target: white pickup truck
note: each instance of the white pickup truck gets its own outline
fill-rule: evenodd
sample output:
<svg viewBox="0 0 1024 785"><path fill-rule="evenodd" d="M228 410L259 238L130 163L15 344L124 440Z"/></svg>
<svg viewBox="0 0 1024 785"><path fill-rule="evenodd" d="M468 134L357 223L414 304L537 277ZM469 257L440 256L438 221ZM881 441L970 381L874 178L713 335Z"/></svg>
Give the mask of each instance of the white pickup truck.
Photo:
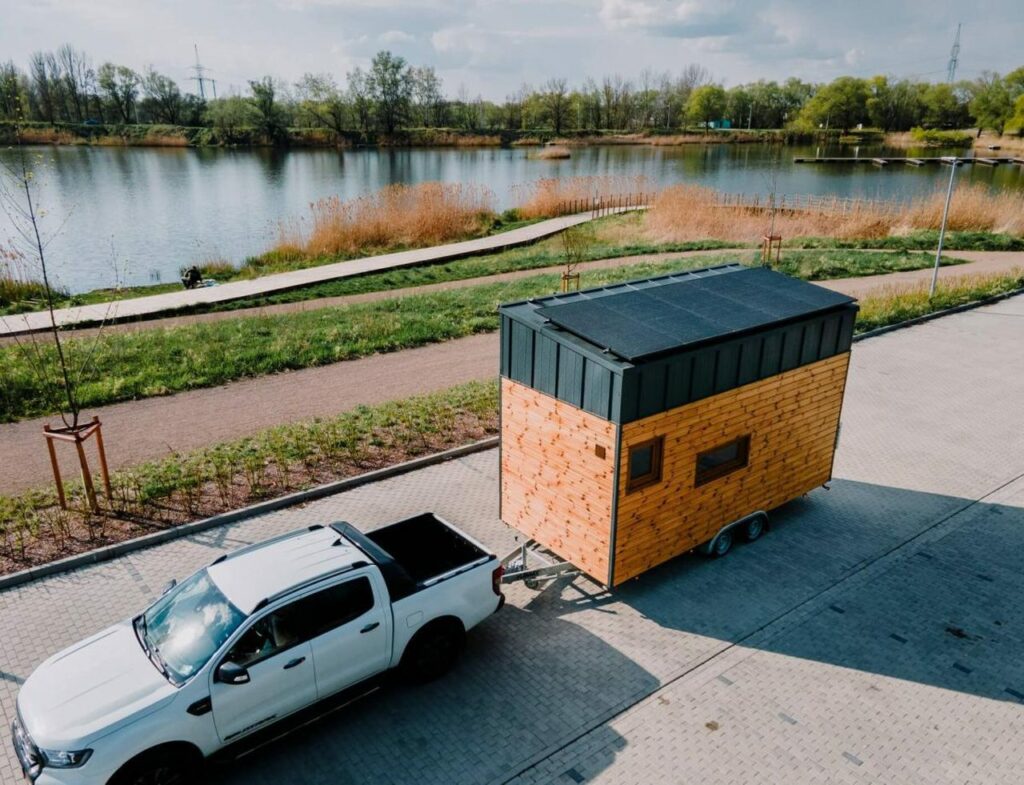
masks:
<svg viewBox="0 0 1024 785"><path fill-rule="evenodd" d="M455 662L467 631L503 606L501 563L483 547L433 514L422 514L364 535L347 523L311 527L228 553L169 590L143 613L99 633L49 658L32 673L20 690L12 731L15 749L26 777L37 785L161 785L196 783L209 756L229 753L282 730L281 719L301 720L368 690L377 675L398 667L419 681L438 677Z"/></svg>

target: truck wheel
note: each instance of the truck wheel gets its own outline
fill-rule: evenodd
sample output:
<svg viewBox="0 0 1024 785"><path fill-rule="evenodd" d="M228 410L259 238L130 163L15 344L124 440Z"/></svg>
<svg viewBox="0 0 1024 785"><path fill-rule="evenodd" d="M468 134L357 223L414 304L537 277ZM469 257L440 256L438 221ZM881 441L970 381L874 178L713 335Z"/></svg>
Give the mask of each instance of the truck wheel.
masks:
<svg viewBox="0 0 1024 785"><path fill-rule="evenodd" d="M733 532L728 529L720 532L712 542L709 549L709 555L713 558L720 558L726 555L731 549L733 542Z"/></svg>
<svg viewBox="0 0 1024 785"><path fill-rule="evenodd" d="M764 517L758 515L747 522L744 528L744 536L747 542L751 542L756 540L764 533L765 525Z"/></svg>
<svg viewBox="0 0 1024 785"><path fill-rule="evenodd" d="M454 621L449 623L435 623L420 631L410 643L402 659L401 668L406 678L415 683L425 683L438 678L452 668L461 653L464 644L465 634L460 624Z"/></svg>
<svg viewBox="0 0 1024 785"><path fill-rule="evenodd" d="M175 746L155 749L142 754L126 764L109 781L108 785L196 785L205 781L201 757L196 751L190 748Z"/></svg>

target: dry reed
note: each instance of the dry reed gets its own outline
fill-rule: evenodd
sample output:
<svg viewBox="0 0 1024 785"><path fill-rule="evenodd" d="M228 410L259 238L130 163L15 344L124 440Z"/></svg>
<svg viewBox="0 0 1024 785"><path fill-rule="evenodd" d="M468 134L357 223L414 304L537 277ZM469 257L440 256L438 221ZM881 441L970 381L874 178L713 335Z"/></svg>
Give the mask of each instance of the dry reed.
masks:
<svg viewBox="0 0 1024 785"><path fill-rule="evenodd" d="M651 193L652 187L644 176L611 176L584 176L568 178L543 178L523 186L516 186L515 190L521 216L528 219L554 216L560 214L565 203L575 201L589 201L598 198L608 199L613 197Z"/></svg>
<svg viewBox="0 0 1024 785"><path fill-rule="evenodd" d="M295 221L282 223L279 228L279 241L274 250L278 254L314 257L324 255L345 255L392 248L429 246L480 235L487 229L493 216L493 193L480 186L430 182L414 185L391 185L375 193L347 201L334 196L311 204L311 226L307 236Z"/></svg>
<svg viewBox="0 0 1024 785"><path fill-rule="evenodd" d="M571 152L567 147L560 145L549 145L531 157L543 160L558 160L571 158Z"/></svg>
<svg viewBox="0 0 1024 785"><path fill-rule="evenodd" d="M763 206L738 206L726 203L724 197L712 189L689 185L669 187L656 196L646 221L647 235L660 242L675 242L709 238L741 242L756 242L770 230L787 238L811 236L876 239L923 229L939 229L946 194L941 189L908 204L849 200L820 200L811 208L771 210ZM983 185L964 185L956 189L950 207L948 229L955 231L984 231L1024 234L1024 195L1008 191L993 193Z"/></svg>

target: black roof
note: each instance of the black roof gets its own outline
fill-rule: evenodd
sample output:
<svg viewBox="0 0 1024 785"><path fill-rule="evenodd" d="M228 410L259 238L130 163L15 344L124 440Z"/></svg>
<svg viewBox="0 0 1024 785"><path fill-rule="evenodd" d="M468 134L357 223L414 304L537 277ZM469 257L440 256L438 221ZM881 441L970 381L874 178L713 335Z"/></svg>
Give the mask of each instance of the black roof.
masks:
<svg viewBox="0 0 1024 785"><path fill-rule="evenodd" d="M550 299L535 311L537 316L626 361L635 362L670 352L692 348L704 343L733 337L849 305L854 298L767 269L730 266L705 271L720 274L673 276L645 280L642 286L615 287L615 291L604 290L599 297L564 296Z"/></svg>

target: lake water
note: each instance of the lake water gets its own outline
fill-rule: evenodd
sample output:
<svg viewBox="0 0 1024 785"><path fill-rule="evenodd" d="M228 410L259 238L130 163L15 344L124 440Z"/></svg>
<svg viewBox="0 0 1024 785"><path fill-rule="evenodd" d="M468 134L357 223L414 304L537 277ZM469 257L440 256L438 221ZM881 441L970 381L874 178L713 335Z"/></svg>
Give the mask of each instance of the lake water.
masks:
<svg viewBox="0 0 1024 785"><path fill-rule="evenodd" d="M480 184L492 189L499 209L515 205L515 187L540 178L585 175L644 175L657 184L692 182L729 192L768 193L773 172L778 193L854 196L883 199L904 199L941 187L950 173L947 167L793 164L793 156L905 154L881 149L774 147L763 145L691 145L679 147L611 146L574 149L570 160L552 161L530 159L528 149L507 149L257 150L74 147L30 148L32 156L41 156L40 203L47 211L44 228L59 231L47 253L59 284L74 292L102 286L176 281L180 267L217 257L237 262L272 245L280 220L304 217L310 202L333 194L348 198L371 192L387 184L437 180ZM957 172L960 182L981 182L994 187L1024 188L1024 166L1004 165L994 168L968 165ZM0 213L0 243L12 233L8 217ZM11 163L18 151L3 149L0 157Z"/></svg>

